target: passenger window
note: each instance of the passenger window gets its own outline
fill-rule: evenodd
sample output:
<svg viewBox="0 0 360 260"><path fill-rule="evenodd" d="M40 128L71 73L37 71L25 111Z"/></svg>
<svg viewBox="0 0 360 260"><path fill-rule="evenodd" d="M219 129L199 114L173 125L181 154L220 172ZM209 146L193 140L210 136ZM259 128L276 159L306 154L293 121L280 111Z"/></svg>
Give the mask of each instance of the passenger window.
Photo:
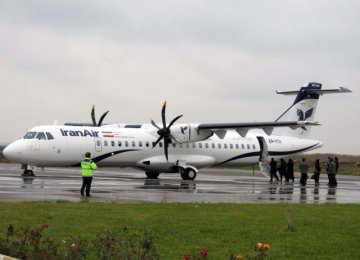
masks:
<svg viewBox="0 0 360 260"><path fill-rule="evenodd" d="M250 149L250 145L248 143L247 145L247 149Z"/></svg>
<svg viewBox="0 0 360 260"><path fill-rule="evenodd" d="M239 145L237 144L235 145L236 149L239 149Z"/></svg>
<svg viewBox="0 0 360 260"><path fill-rule="evenodd" d="M227 144L225 142L224 147L224 149L227 149Z"/></svg>
<svg viewBox="0 0 360 260"><path fill-rule="evenodd" d="M142 147L142 141L139 141L139 147Z"/></svg>
<svg viewBox="0 0 360 260"><path fill-rule="evenodd" d="M125 141L125 145L127 148L129 144L128 141Z"/></svg>
<svg viewBox="0 0 360 260"><path fill-rule="evenodd" d="M195 148L196 148L196 143L192 143L192 147Z"/></svg>
<svg viewBox="0 0 360 260"><path fill-rule="evenodd" d="M27 132L25 136L22 138L27 139L34 139L37 133L38 132Z"/></svg>
<svg viewBox="0 0 360 260"><path fill-rule="evenodd" d="M189 148L190 147L189 143L186 143L186 148Z"/></svg>
<svg viewBox="0 0 360 260"><path fill-rule="evenodd" d="M244 144L241 144L241 148L244 149L245 149L245 148Z"/></svg>
<svg viewBox="0 0 360 260"><path fill-rule="evenodd" d="M54 139L53 135L51 133L47 132L46 133L47 139L50 140Z"/></svg>
<svg viewBox="0 0 360 260"><path fill-rule="evenodd" d="M179 148L183 148L183 144L180 143L179 146Z"/></svg>
<svg viewBox="0 0 360 260"><path fill-rule="evenodd" d="M256 148L254 143L253 146L254 151Z"/></svg>
<svg viewBox="0 0 360 260"><path fill-rule="evenodd" d="M230 149L233 149L233 144L230 144Z"/></svg>
<svg viewBox="0 0 360 260"><path fill-rule="evenodd" d="M132 141L132 147L135 147L136 145L135 141Z"/></svg>
<svg viewBox="0 0 360 260"><path fill-rule="evenodd" d="M149 148L149 142L147 140L145 144L147 148L148 146Z"/></svg>
<svg viewBox="0 0 360 260"><path fill-rule="evenodd" d="M209 148L208 143L205 143L205 148Z"/></svg>
<svg viewBox="0 0 360 260"><path fill-rule="evenodd" d="M215 148L215 144L213 143L211 144L212 148Z"/></svg>
<svg viewBox="0 0 360 260"><path fill-rule="evenodd" d="M176 148L176 144L174 143L171 145L175 148Z"/></svg>
<svg viewBox="0 0 360 260"><path fill-rule="evenodd" d="M121 147L122 146L122 142L120 141L118 141L118 146Z"/></svg>
<svg viewBox="0 0 360 260"><path fill-rule="evenodd" d="M202 148L202 143L199 143L199 148Z"/></svg>
<svg viewBox="0 0 360 260"><path fill-rule="evenodd" d="M42 140L46 140L45 133L43 132L39 132L36 137L36 139Z"/></svg>
<svg viewBox="0 0 360 260"><path fill-rule="evenodd" d="M219 143L218 146L219 149L221 149L221 143Z"/></svg>
<svg viewBox="0 0 360 260"><path fill-rule="evenodd" d="M115 141L111 141L111 146L115 146Z"/></svg>
<svg viewBox="0 0 360 260"><path fill-rule="evenodd" d="M105 140L104 142L104 146L108 146L108 141Z"/></svg>
<svg viewBox="0 0 360 260"><path fill-rule="evenodd" d="M159 142L159 147L162 147L162 142Z"/></svg>

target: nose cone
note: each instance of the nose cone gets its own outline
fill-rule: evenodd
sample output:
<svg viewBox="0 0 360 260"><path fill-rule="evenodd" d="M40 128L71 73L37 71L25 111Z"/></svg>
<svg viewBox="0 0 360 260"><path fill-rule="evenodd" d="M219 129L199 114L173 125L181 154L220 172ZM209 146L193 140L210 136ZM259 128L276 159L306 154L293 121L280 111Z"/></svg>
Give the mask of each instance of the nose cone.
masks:
<svg viewBox="0 0 360 260"><path fill-rule="evenodd" d="M6 159L11 160L12 160L13 157L14 159L14 149L11 148L11 144L7 146L6 146L4 150L3 149L3 154Z"/></svg>
<svg viewBox="0 0 360 260"><path fill-rule="evenodd" d="M17 142L15 142L10 144L3 150L3 154L5 158L13 162L18 162L19 159L21 154L21 149L20 151L19 146Z"/></svg>

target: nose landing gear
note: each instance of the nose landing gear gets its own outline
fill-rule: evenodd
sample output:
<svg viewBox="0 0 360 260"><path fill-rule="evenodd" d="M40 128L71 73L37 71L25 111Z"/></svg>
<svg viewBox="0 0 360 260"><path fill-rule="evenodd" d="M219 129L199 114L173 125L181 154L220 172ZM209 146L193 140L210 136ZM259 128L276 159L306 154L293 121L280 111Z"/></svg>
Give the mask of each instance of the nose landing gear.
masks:
<svg viewBox="0 0 360 260"><path fill-rule="evenodd" d="M22 175L23 176L35 176L34 171L33 173L33 168L35 167L28 165L22 165L22 169L24 169L24 171Z"/></svg>

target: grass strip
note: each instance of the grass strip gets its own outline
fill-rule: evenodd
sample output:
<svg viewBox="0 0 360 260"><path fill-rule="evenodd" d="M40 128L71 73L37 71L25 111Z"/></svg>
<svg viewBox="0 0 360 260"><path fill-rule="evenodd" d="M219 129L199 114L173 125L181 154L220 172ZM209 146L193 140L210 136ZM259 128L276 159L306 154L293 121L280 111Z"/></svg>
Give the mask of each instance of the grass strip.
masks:
<svg viewBox="0 0 360 260"><path fill-rule="evenodd" d="M207 259L228 259L229 249L236 255L254 255L254 245L258 242L268 243L272 246L266 259L360 259L360 251L358 247L360 243L360 206L351 204L340 205L334 204L311 205L305 204L184 204L106 203L86 202L76 203L59 201L57 202L20 202L14 203L0 202L0 236L5 236L7 227L10 223L18 227L26 227L38 226L45 222L49 223L48 234L59 241L66 240L72 237L80 235L89 240L94 240L98 234L111 230L121 232L125 226L133 231L141 233L146 227L156 238L155 244L162 259L183 259L183 255L188 252L192 254L199 252L204 248L209 252Z"/></svg>

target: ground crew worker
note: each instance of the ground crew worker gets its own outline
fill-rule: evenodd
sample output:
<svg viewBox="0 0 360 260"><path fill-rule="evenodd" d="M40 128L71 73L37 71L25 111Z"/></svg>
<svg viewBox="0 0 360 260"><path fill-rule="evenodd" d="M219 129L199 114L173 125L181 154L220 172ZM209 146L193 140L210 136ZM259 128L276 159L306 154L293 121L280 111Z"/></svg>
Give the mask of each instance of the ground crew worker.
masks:
<svg viewBox="0 0 360 260"><path fill-rule="evenodd" d="M81 163L82 173L83 183L81 189L81 195L84 196L84 188L86 191L86 196L89 197L90 197L90 193L91 185L94 173L94 170L97 169L97 165L91 160L91 154L90 152L86 152L84 160Z"/></svg>

